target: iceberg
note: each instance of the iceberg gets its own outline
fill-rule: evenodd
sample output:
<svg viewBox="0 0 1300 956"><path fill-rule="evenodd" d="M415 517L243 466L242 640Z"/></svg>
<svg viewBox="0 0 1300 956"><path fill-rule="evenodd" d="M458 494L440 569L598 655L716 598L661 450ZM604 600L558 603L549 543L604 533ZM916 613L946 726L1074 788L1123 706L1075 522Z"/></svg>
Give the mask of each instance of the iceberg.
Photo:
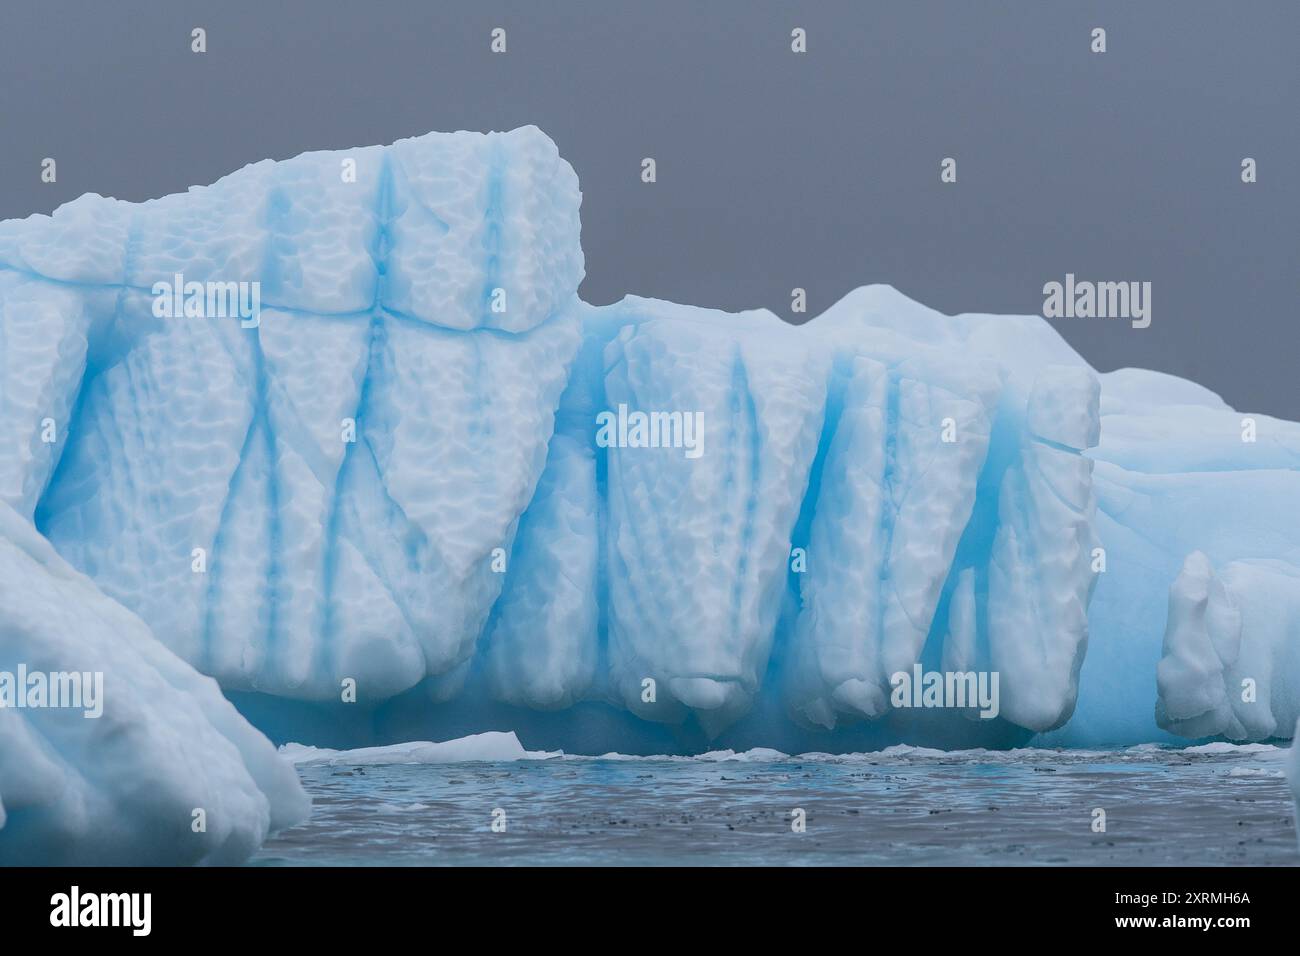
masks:
<svg viewBox="0 0 1300 956"><path fill-rule="evenodd" d="M209 186L136 205L88 194L47 216L0 224L0 418L14 439L0 449L0 499L60 556L200 674L208 675L269 737L336 750L511 730L529 751L697 753L721 749L841 752L907 744L944 747L1132 744L1211 736L1253 740L1287 736L1294 723L1300 672L1278 596L1300 558L1300 518L1280 504L1300 496L1300 424L1240 414L1196 384L1140 369L1097 373L1040 316L942 315L883 285L860 288L799 328L764 310L730 313L632 296L605 307L583 303L578 176L539 129L443 134L251 165ZM997 718L967 707L899 708L891 701L896 674L999 674ZM1247 659L1264 701L1246 713L1226 697ZM1193 551L1220 568L1217 605L1197 603L1213 576L1201 563L1179 575Z"/></svg>

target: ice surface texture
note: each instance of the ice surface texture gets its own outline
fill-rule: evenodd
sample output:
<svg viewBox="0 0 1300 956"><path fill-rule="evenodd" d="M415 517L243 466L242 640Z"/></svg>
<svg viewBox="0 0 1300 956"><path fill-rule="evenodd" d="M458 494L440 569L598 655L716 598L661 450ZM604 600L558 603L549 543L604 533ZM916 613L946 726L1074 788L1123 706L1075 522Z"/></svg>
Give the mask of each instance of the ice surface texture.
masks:
<svg viewBox="0 0 1300 956"><path fill-rule="evenodd" d="M1184 737L1224 736L1233 740L1259 740L1288 735L1300 718L1300 704L1294 684L1300 670L1300 567L1277 560L1245 560L1228 563L1217 574L1205 554L1198 551L1190 555L1171 589L1164 655L1158 667L1158 722L1164 727Z"/></svg>
<svg viewBox="0 0 1300 956"><path fill-rule="evenodd" d="M309 804L294 772L224 698L214 680L199 674L155 640L141 620L102 594L91 581L68 566L30 524L5 503L0 503L0 667L11 676L20 672L102 674L102 693L95 708L9 707L0 710L0 863L38 865L239 863L259 847L269 832L306 820ZM203 810L202 827L195 827L195 810Z"/></svg>
<svg viewBox="0 0 1300 956"><path fill-rule="evenodd" d="M736 746L790 746L791 727L833 750L837 735L865 724L934 742L985 724L1066 744L1163 739L1155 721L1156 682L1170 589L1187 554L1199 548L1217 562L1300 561L1300 517L1280 505L1300 494L1300 426L1258 417L1258 443L1243 443L1240 416L1195 384L1133 369L1099 376L1039 317L938 314L881 285L859 289L801 328L764 311L729 314L633 297L603 308L582 304L578 177L538 129L431 135L394 144L254 164L212 185L136 206L88 195L46 217L0 223L0 419L13 439L0 449L0 496L106 593L145 621L159 640L232 693L336 709L350 680L364 709L396 699L467 714L498 701L516 723L464 728L517 730L527 747L545 748L552 717L595 704L652 724L697 728L708 738L746 727ZM1272 655L1270 718L1231 717L1206 669L1229 673L1226 657L1160 671L1167 726L1179 733L1282 736L1294 720L1295 656ZM929 670L998 672L999 718L973 722L971 712L904 713L890 703L890 675L919 663ZM154 282L260 282L261 322L247 328L236 318L154 316ZM606 447L596 416L621 409L699 416L699 454L687 447ZM1243 625L1242 647L1272 648L1286 629L1261 606ZM1191 608L1167 645L1184 659L1207 626ZM1241 603L1264 602L1265 586L1231 584Z"/></svg>

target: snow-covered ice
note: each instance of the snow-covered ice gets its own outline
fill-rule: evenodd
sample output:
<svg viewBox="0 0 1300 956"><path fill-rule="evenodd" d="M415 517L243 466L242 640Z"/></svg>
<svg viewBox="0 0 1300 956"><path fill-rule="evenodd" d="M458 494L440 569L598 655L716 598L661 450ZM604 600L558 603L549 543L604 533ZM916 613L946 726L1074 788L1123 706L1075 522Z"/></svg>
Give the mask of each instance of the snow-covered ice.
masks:
<svg viewBox="0 0 1300 956"><path fill-rule="evenodd" d="M557 753L526 751L513 732L488 732L443 742L422 741L347 750L337 750L290 743L282 746L278 752L292 764L321 764L354 766L404 764L430 764L550 759L561 755Z"/></svg>

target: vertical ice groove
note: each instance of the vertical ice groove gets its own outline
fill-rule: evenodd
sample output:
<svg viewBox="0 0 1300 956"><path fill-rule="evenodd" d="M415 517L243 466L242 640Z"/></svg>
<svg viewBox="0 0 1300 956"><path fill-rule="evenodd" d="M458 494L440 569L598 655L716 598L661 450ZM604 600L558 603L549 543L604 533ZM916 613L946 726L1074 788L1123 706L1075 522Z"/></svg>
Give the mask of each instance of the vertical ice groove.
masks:
<svg viewBox="0 0 1300 956"><path fill-rule="evenodd" d="M357 439L364 440L376 364L375 353L383 342L383 312L392 239L390 229L393 217L395 165L398 161L390 147L380 150L380 173L373 213L374 235L366 244L374 266L376 278L367 326L365 363L351 416ZM342 531L341 512L345 478L357 452L357 441L343 442L343 452L330 490L322 550L321 573L322 593L316 625L318 638L315 671L323 675L326 683L332 685L337 676L334 672L337 664L336 591L339 570L338 550Z"/></svg>
<svg viewBox="0 0 1300 956"><path fill-rule="evenodd" d="M992 543L987 607L991 666L1000 673L1003 718L1037 732L1056 729L1072 715L1078 694L1079 675L1088 639L1087 609L1098 576L1093 567L1095 499L1092 482L1092 461L1079 453L1098 439L1099 383L1089 370L1048 365L1039 372L1029 393L1019 446L1003 478L998 501L999 524Z"/></svg>
<svg viewBox="0 0 1300 956"><path fill-rule="evenodd" d="M763 457L761 428L753 395L751 391L742 351L738 345L735 355L736 392L740 399L744 426L736 431L747 435L749 440L747 449L749 470L747 477L748 489L744 511L744 521L739 548L739 562L732 600L732 625L738 632L750 626L743 603L744 590L750 585L750 564L761 483L761 472ZM758 691L756 686L748 689ZM763 672L760 665L758 673Z"/></svg>
<svg viewBox="0 0 1300 956"><path fill-rule="evenodd" d="M894 553L894 533L900 507L898 481L900 467L898 457L901 393L902 385L897 367L887 367L885 371L885 408L883 438L884 442L883 465L878 488L882 503L878 538L881 560L878 567L876 619L869 633L873 633L883 655L889 630L888 611L890 602L898 603L891 574ZM888 670L888 663L882 655L882 663Z"/></svg>
<svg viewBox="0 0 1300 956"><path fill-rule="evenodd" d="M0 384L0 403L9 432L8 447L0 449L0 500L5 500L27 517L35 515L57 477L70 430L74 428L88 362L88 328L91 321L84 298L36 279L14 278L5 297L5 278L0 280L0 318L6 327L0 346L0 373L6 376ZM53 418L60 439L52 445L42 442L42 420L47 417Z"/></svg>
<svg viewBox="0 0 1300 956"><path fill-rule="evenodd" d="M333 675L334 668L335 618L335 593L338 571L338 548L341 531L341 509L343 484L356 450L357 442L343 442L343 455L335 473L329 496L329 503L324 532L321 569L322 596L318 606L317 631L319 638L315 669L328 677ZM365 363L356 404L351 416L358 436L362 436L374 362L375 339L379 333L378 324L382 321L377 310L369 318ZM382 286L382 275L376 289Z"/></svg>
<svg viewBox="0 0 1300 956"><path fill-rule="evenodd" d="M884 699L878 688L879 629L882 620L881 583L887 578L883 567L887 551L880 537L892 506L886 493L886 457L889 446L891 376L887 366L863 356L836 356L837 374L828 401L831 407L820 443L825 450L816 485L810 485L809 494L815 494L807 544L808 568L800 580L801 607L791 642L786 694L795 720L828 728L836 725L838 710L873 716L883 713Z"/></svg>
<svg viewBox="0 0 1300 956"><path fill-rule="evenodd" d="M255 415L249 422L234 471L231 476L223 500L210 550L204 595L203 623L197 659L192 662L204 673L219 672L214 650L214 627L221 612L220 597L224 563L221 558L225 543L224 538L231 519L231 513L250 457L250 449L257 431L257 420Z"/></svg>
<svg viewBox="0 0 1300 956"><path fill-rule="evenodd" d="M492 137L488 149L488 173L486 205L484 211L484 220L486 227L483 238L483 287L480 299L480 325L488 327L491 323L491 313L494 291L500 284L501 237L503 214L503 181L504 149L500 137ZM509 290L507 290L507 311L509 306Z"/></svg>
<svg viewBox="0 0 1300 956"><path fill-rule="evenodd" d="M56 416L56 424L62 438L49 447L48 458L33 482L22 480L25 491L21 501L11 500L26 516L34 518L59 476L63 454L79 424L85 386L94 375L99 358L94 353L91 342L92 324L96 318L91 309L92 292L99 289L106 293L115 289L112 323L115 328L121 326L122 308L138 236L138 209L129 206L122 242L120 271L114 270L114 281L110 282L106 273L99 282L81 282L47 276L35 271L13 269L15 275L27 275L45 300L58 295L65 299L64 313L73 308L77 315L65 317L56 352L65 367L70 362L77 365L72 379L60 383L59 368L51 368L46 386L64 393L46 395L56 405L63 405L67 414ZM75 257L80 254L75 243L62 242L51 246L53 252L60 250ZM77 340L81 359L63 356L71 340ZM121 217L121 205L111 200L99 200L98 207L115 209L114 215ZM67 206L68 210L94 202L89 196ZM12 343L6 334L0 349L1 358ZM54 218L40 217L52 229L58 227ZM94 240L114 246L111 238L96 236ZM9 389L0 387L0 399Z"/></svg>
<svg viewBox="0 0 1300 956"><path fill-rule="evenodd" d="M247 330L254 378L255 400L253 419L250 428L260 437L268 461L265 527L267 562L263 601L266 611L265 647L267 660L273 673L279 671L288 687L297 686L302 680L294 672L294 652L311 649L294 647L290 642L299 635L282 632L280 624L281 585L283 553L281 495L281 470L283 464L269 410L268 376L262 342L262 323L260 315L255 326ZM259 281L264 281L270 289L278 286L279 262L277 244L288 231L287 220L291 201L281 184L286 166L281 164L275 167L266 205L266 240ZM296 661L301 662L306 655L300 653Z"/></svg>
<svg viewBox="0 0 1300 956"><path fill-rule="evenodd" d="M572 705L587 689L596 673L598 612L594 590L598 546L595 458L590 447L569 435L557 432L552 438L546 466L532 500L524 513L510 560L511 569L488 624L482 654L490 691L496 698L512 704L550 710Z"/></svg>
<svg viewBox="0 0 1300 956"><path fill-rule="evenodd" d="M648 527L629 517L637 513L638 506L631 496L636 486L625 477L625 470L631 462L616 443L605 448L610 498L609 547L610 559L620 571L614 578L619 584L617 601L631 605L634 620L671 620L671 608L662 602L657 588L638 588L632 582L651 578L651 567L668 567L667 528L663 523ZM636 329L628 326L619 336L619 342L608 346L604 379L605 413L622 404L638 405L625 365L620 362L610 369L609 350L616 349L623 354L635 345ZM629 704L640 694L640 677L629 672L625 685ZM626 663L630 668L637 663L633 652L627 654ZM618 631L621 615L612 623L613 635L621 637ZM647 606L647 599L654 602L654 608Z"/></svg>

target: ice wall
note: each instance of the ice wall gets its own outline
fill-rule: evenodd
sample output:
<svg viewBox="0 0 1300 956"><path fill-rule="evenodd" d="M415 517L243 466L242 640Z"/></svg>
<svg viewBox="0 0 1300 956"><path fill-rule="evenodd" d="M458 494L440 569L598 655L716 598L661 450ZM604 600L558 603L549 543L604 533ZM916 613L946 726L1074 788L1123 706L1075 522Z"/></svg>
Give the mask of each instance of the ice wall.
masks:
<svg viewBox="0 0 1300 956"><path fill-rule="evenodd" d="M859 289L800 328L764 311L730 314L634 297L604 308L582 304L577 178L547 137L533 127L500 134L432 134L399 143L254 164L210 186L136 206L88 195L48 216L0 224L0 417L15 439L0 449L0 496L177 654L220 682L265 727L302 712L318 744L361 714L375 743L419 727L421 738L503 728L542 749L578 726L609 728L580 745L617 750L627 736L674 727L683 749L732 733L737 744L848 748L864 741L987 742L1127 743L1159 738L1154 705L1169 589L1186 555L1199 548L1214 561L1295 560L1300 527L1279 505L1300 491L1300 426L1259 417L1256 443L1242 442L1242 417L1193 383L1131 369L1098 377L1042 318L939 314L882 285ZM890 698L894 674L922 669L999 674L999 717L987 722L964 710L904 711ZM258 289L259 315L158 314L178 276L187 284ZM656 415L665 432L643 442L625 416ZM624 417L602 435L601 416Z"/></svg>
<svg viewBox="0 0 1300 956"><path fill-rule="evenodd" d="M1089 614L1093 642L1082 670L1079 707L1064 733L1046 738L1052 744L1132 743L1186 739L1156 725L1153 687L1166 629L1176 624L1169 616L1170 593L1189 555L1200 551L1215 568L1240 561L1300 564L1300 515L1289 503L1300 499L1300 424L1231 410L1218 396L1193 383L1156 372L1128 369L1101 375L1101 439L1095 451L1096 531L1106 550L1106 572L1100 574ZM1279 692L1293 700L1300 699L1300 672L1292 664ZM1288 738L1293 721L1277 724L1276 736ZM1294 646L1298 637L1293 629L1282 640Z"/></svg>

